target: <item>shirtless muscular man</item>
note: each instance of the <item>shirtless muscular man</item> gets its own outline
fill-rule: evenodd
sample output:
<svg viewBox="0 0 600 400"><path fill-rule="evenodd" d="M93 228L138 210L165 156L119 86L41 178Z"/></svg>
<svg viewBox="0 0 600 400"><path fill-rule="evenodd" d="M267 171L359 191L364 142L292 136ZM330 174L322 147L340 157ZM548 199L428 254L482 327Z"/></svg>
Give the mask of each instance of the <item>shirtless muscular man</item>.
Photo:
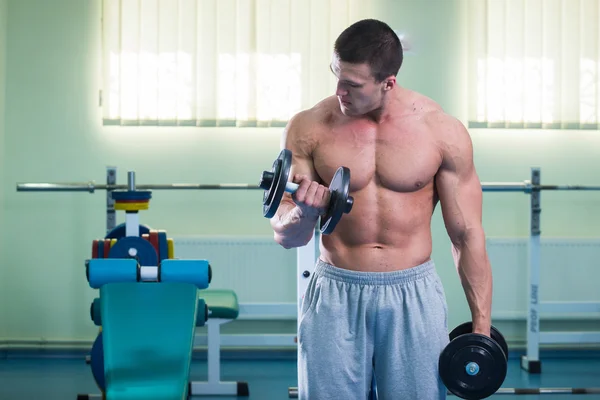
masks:
<svg viewBox="0 0 600 400"><path fill-rule="evenodd" d="M284 130L281 147L290 149L293 155L290 176L300 186L294 195L285 194L277 213L271 220L275 240L286 249L306 245L312 237L318 218L325 210L329 199L328 183L339 166L348 166L351 172L350 193L354 198L353 211L342 217L334 232L321 238L320 256L303 299L298 330L299 367L298 398L303 399L365 399L370 390L371 376L375 375L379 400L434 400L446 398L446 392L438 372L439 355L448 343L447 308L444 290L432 260L431 216L438 201L452 246L455 263L471 312L474 332L490 336L491 320L492 278L482 225L482 188L473 163L472 142L464 126L429 98L398 85L395 78L404 58L398 36L382 21L367 19L355 23L342 32L335 42L331 68L338 81L335 95L294 116Z"/></svg>

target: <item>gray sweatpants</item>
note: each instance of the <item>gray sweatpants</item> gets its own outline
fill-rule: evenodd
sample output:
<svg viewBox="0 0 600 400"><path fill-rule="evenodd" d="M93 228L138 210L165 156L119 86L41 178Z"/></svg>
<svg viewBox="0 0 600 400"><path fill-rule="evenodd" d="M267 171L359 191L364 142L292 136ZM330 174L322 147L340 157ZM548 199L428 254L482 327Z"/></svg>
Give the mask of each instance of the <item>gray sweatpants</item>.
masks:
<svg viewBox="0 0 600 400"><path fill-rule="evenodd" d="M438 400L446 398L446 389L439 378L438 365L439 356L449 340L447 325L447 306L443 287L432 260L404 271L384 272L360 272L341 269L319 260L305 294L302 305L298 333L299 356L298 365L299 372L298 398L302 400L341 400L366 399L370 391L373 373L376 379L378 400Z"/></svg>

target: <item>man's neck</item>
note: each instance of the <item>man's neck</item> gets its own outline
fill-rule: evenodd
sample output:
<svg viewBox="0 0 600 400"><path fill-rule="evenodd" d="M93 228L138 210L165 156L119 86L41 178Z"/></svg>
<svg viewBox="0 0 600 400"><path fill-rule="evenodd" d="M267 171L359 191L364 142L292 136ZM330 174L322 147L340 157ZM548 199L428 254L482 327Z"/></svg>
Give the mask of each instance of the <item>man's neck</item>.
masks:
<svg viewBox="0 0 600 400"><path fill-rule="evenodd" d="M394 88L386 94L383 98L380 106L366 114L365 117L377 124L380 124L388 120L392 113L392 103L394 102L397 95L397 88Z"/></svg>

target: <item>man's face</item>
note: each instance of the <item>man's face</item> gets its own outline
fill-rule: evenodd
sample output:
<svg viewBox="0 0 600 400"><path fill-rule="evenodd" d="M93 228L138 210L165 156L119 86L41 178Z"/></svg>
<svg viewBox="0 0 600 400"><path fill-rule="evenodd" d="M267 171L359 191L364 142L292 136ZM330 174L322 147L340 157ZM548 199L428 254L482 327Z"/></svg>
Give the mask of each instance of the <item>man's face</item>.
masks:
<svg viewBox="0 0 600 400"><path fill-rule="evenodd" d="M338 80L336 92L340 105L341 110L345 115L354 116L364 115L380 107L383 99L385 82L376 82L372 75L371 70L368 64L353 64L340 61L338 57L334 54L330 68Z"/></svg>

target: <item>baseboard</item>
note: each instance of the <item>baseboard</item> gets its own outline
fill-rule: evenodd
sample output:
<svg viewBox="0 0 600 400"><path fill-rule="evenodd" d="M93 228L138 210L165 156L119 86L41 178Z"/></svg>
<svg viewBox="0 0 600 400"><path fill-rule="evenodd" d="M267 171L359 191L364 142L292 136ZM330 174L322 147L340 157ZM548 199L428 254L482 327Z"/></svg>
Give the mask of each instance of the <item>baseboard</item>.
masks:
<svg viewBox="0 0 600 400"><path fill-rule="evenodd" d="M47 346L43 348L12 346L8 347L0 346L0 359L81 359L82 363L89 354L89 348L58 346ZM293 348L260 348L221 348L221 360L297 360L297 350ZM540 359L600 359L600 347L573 347L569 348L545 346L539 349ZM525 346L513 345L509 343L509 360L519 360L526 352ZM207 352L205 348L195 348L192 357L193 361L207 361Z"/></svg>
<svg viewBox="0 0 600 400"><path fill-rule="evenodd" d="M89 349L46 348L41 349L12 347L14 348L0 349L0 360L13 359L78 359L84 362L89 353ZM252 349L221 349L221 360L296 360L298 352L294 349L264 349L254 348ZM207 361L207 351L204 349L194 349L192 356L193 361Z"/></svg>

